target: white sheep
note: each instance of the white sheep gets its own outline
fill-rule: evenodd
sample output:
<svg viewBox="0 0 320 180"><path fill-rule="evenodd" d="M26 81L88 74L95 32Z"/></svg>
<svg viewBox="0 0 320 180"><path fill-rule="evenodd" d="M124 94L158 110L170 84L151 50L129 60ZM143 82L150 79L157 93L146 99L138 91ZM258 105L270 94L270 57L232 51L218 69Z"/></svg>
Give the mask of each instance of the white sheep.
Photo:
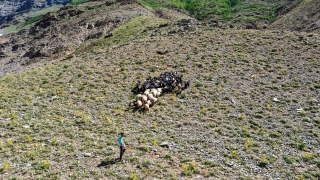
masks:
<svg viewBox="0 0 320 180"><path fill-rule="evenodd" d="M157 102L157 98L153 98L150 100L152 104L156 104L154 103Z"/></svg>
<svg viewBox="0 0 320 180"><path fill-rule="evenodd" d="M151 105L152 105L152 104L151 100L148 100L146 104Z"/></svg>
<svg viewBox="0 0 320 180"><path fill-rule="evenodd" d="M161 93L162 93L162 88L157 88L157 91Z"/></svg>
<svg viewBox="0 0 320 180"><path fill-rule="evenodd" d="M148 94L148 98L149 100L153 98L153 95L152 94Z"/></svg>
<svg viewBox="0 0 320 180"><path fill-rule="evenodd" d="M158 91L156 89L152 89L151 92L153 95L155 97Z"/></svg>
<svg viewBox="0 0 320 180"><path fill-rule="evenodd" d="M141 100L138 100L137 103L137 107L140 108L144 105L143 104Z"/></svg>
<svg viewBox="0 0 320 180"><path fill-rule="evenodd" d="M149 105L150 104L144 104L144 106L145 110L149 111L150 110Z"/></svg>
<svg viewBox="0 0 320 180"><path fill-rule="evenodd" d="M142 99L142 95L140 94L139 93L136 97L136 99L137 101Z"/></svg>
<svg viewBox="0 0 320 180"><path fill-rule="evenodd" d="M145 103L147 102L148 98L146 95L142 95L142 102Z"/></svg>
<svg viewBox="0 0 320 180"><path fill-rule="evenodd" d="M155 97L158 97L162 94L160 92L157 92Z"/></svg>

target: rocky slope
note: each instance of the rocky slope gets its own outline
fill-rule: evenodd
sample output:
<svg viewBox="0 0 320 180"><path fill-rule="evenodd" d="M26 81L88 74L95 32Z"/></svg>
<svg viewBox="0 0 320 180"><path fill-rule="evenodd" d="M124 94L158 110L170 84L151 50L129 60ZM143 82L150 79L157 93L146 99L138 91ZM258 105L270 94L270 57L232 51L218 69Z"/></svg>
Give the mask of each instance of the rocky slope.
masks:
<svg viewBox="0 0 320 180"><path fill-rule="evenodd" d="M297 5L297 7L288 12L283 15L269 27L269 28L297 31L316 32L320 32L320 1L318 0L305 0L303 1ZM280 12L284 9L279 9Z"/></svg>
<svg viewBox="0 0 320 180"><path fill-rule="evenodd" d="M175 25L179 19L193 19L186 15L178 12L166 10L151 11L136 2L126 1L121 1L109 4L109 3L99 1L87 3L81 6L70 6L62 7L59 11L48 13L39 21L34 24L30 29L24 29L14 33L2 37L1 49L0 50L2 59L0 69L0 74L4 74L12 71L24 69L24 67L29 66L38 62L41 63L48 60L63 58L65 56L72 53L81 46L86 46L97 39L111 39L113 30L131 19L143 16L153 18L158 17L168 22L160 28L158 32L152 32L152 27L147 25L140 26L149 36L161 33L160 29L170 25L175 30L171 32L178 32L179 28L184 28L188 23L180 25ZM139 34L132 34L132 36L139 36ZM183 31L189 29L187 26ZM158 22L155 18L153 22ZM113 43L114 44L120 43L119 42ZM154 26L159 26L160 24Z"/></svg>
<svg viewBox="0 0 320 180"><path fill-rule="evenodd" d="M71 0L6 0L4 1L0 1L0 29L4 28L5 27L9 25L5 23L11 22L14 20L16 15L30 11L32 9L37 8L39 9L47 7L55 4L59 4L66 5Z"/></svg>

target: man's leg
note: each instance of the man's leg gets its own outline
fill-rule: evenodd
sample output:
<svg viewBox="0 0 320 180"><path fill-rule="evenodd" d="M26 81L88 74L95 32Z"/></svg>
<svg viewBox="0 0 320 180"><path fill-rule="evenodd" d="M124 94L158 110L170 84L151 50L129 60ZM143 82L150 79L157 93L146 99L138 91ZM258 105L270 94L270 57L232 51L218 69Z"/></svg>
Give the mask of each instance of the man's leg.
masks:
<svg viewBox="0 0 320 180"><path fill-rule="evenodd" d="M122 146L120 146L120 156L119 160L121 161L122 159L123 151L122 150Z"/></svg>
<svg viewBox="0 0 320 180"><path fill-rule="evenodd" d="M126 149L124 147L123 150L121 146L120 153L121 151L120 156L120 162L122 159L122 157Z"/></svg>

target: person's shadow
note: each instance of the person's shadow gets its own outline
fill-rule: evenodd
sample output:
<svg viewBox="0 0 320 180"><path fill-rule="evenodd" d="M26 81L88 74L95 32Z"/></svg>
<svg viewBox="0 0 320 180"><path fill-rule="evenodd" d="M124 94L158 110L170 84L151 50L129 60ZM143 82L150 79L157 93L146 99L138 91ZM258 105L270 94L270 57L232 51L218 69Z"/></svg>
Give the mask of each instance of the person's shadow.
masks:
<svg viewBox="0 0 320 180"><path fill-rule="evenodd" d="M100 165L99 163L97 167L105 167L106 168L112 165L117 163L118 162L117 159L113 159L109 160L105 160L101 161Z"/></svg>

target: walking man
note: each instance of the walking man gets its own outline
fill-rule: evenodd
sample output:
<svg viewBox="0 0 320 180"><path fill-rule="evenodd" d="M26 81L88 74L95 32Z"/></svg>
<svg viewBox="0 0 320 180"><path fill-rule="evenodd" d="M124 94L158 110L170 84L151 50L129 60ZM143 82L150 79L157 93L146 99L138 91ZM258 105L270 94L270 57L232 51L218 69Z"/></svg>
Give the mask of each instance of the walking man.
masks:
<svg viewBox="0 0 320 180"><path fill-rule="evenodd" d="M120 137L118 139L118 145L120 148L120 156L119 160L122 161L122 157L126 149L125 148L125 144L123 140L124 135L123 131L121 134L120 132Z"/></svg>

